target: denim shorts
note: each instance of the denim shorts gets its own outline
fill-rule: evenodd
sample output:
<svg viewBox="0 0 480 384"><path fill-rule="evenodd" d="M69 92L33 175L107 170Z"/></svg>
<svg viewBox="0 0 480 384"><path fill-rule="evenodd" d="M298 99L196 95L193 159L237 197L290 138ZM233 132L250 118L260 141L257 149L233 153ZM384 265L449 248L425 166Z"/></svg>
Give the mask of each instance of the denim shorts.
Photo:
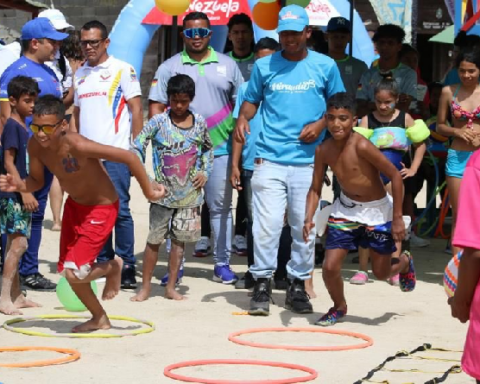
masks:
<svg viewBox="0 0 480 384"><path fill-rule="evenodd" d="M0 232L3 234L19 234L28 238L30 237L32 214L26 210L24 206L14 198L0 198Z"/></svg>

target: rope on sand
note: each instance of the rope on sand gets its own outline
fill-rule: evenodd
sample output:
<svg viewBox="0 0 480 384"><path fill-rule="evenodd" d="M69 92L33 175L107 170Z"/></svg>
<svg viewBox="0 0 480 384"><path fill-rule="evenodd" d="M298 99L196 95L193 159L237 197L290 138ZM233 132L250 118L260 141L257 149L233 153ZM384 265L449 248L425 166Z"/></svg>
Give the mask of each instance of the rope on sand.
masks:
<svg viewBox="0 0 480 384"><path fill-rule="evenodd" d="M212 360L206 360L188 361L174 364L167 366L164 370L164 375L170 378L186 382L190 382L206 384L289 384L306 382L314 380L318 377L318 373L314 369L299 365L280 362L261 361L253 360L239 360L216 359ZM222 380L197 378L189 376L185 376L173 373L172 371L177 369L191 367L205 366L206 365L248 365L263 366L301 371L310 374L307 376L295 377L291 378L272 380L255 380L251 381L245 380Z"/></svg>
<svg viewBox="0 0 480 384"><path fill-rule="evenodd" d="M259 328L240 331L232 333L228 336L228 340L237 344L258 348L275 349L301 351L340 351L366 348L373 345L373 339L366 335L349 331L337 329L311 328L296 328L280 327L278 328ZM269 332L295 332L322 333L331 334L356 338L366 341L363 343L351 345L331 346L302 346L274 345L258 343L242 340L238 337L245 334L262 333L266 333Z"/></svg>
<svg viewBox="0 0 480 384"><path fill-rule="evenodd" d="M142 334L146 334L154 331L155 327L153 322L125 316L109 316L110 320L126 321L146 325L149 327L126 332L117 334L101 333L67 333L63 334L43 332L35 331L12 326L10 325L20 323L38 320L79 319L90 319L90 316L68 315L60 315L56 314L54 315L43 315L31 317L26 317L16 318L5 321L3 327L5 330L30 336L65 338L119 338L129 336L134 336Z"/></svg>
<svg viewBox="0 0 480 384"><path fill-rule="evenodd" d="M0 368L22 368L43 367L47 366L63 364L72 362L80 359L80 354L78 351L71 349L59 348L51 347L24 346L20 347L0 347L0 352L14 352L37 351L46 351L55 352L67 355L67 356L55 359L41 360L19 363L4 363L0 364Z"/></svg>

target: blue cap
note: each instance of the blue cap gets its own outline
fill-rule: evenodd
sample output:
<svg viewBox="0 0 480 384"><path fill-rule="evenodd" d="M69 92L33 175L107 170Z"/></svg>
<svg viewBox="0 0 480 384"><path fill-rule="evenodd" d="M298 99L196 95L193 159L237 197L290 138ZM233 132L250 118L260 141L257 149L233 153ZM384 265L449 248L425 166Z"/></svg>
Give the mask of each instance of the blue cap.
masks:
<svg viewBox="0 0 480 384"><path fill-rule="evenodd" d="M297 5L290 5L281 9L279 15L279 19L277 31L279 33L285 31L292 31L299 32L303 31L305 27L309 26L309 18L305 8Z"/></svg>
<svg viewBox="0 0 480 384"><path fill-rule="evenodd" d="M337 32L337 31L350 33L351 31L351 24L349 20L343 17L334 17L329 20L327 27L327 32Z"/></svg>
<svg viewBox="0 0 480 384"><path fill-rule="evenodd" d="M55 29L51 21L47 18L40 17L29 21L23 26L21 36L21 40L26 40L46 38L54 40L59 41L63 40L69 36L68 34L59 32Z"/></svg>

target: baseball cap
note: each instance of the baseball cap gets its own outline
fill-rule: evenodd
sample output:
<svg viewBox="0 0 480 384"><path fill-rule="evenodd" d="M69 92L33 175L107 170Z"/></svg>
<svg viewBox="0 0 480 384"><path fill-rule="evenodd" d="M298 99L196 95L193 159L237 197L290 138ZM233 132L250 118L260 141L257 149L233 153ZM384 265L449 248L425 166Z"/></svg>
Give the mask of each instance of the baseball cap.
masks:
<svg viewBox="0 0 480 384"><path fill-rule="evenodd" d="M48 9L39 13L38 17L48 18L52 23L55 29L58 30L73 30L75 29L72 25L67 22L65 17L64 14L60 11L56 9Z"/></svg>
<svg viewBox="0 0 480 384"><path fill-rule="evenodd" d="M329 20L327 27L327 32L333 32L342 31L346 32L351 33L351 24L349 20L343 17L334 17Z"/></svg>
<svg viewBox="0 0 480 384"><path fill-rule="evenodd" d="M51 39L57 41L63 40L69 36L68 34L59 32L55 29L51 21L47 18L39 17L29 21L23 26L21 36L21 40L27 40L45 38Z"/></svg>
<svg viewBox="0 0 480 384"><path fill-rule="evenodd" d="M299 32L303 31L305 27L309 26L309 19L308 15L306 11L303 7L296 5L290 5L281 9L279 13L279 19L277 31L279 33L285 31L294 31Z"/></svg>

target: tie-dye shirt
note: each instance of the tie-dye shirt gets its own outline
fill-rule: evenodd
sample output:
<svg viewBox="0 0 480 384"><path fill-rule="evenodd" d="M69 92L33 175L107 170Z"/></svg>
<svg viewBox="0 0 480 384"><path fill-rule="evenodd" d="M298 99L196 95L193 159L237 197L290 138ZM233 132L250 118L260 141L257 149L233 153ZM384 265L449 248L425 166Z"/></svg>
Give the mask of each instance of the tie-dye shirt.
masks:
<svg viewBox="0 0 480 384"><path fill-rule="evenodd" d="M171 208L189 208L203 205L203 194L202 189L196 189L193 185L192 180L199 172L203 172L208 178L213 166L213 155L212 144L204 117L198 114L193 115L194 122L192 127L187 129L177 127L170 118L170 111L155 115L144 127L133 143L132 149L145 164L146 152L149 142L152 142L153 169L156 181L165 186L167 192L165 197L154 203Z"/></svg>
<svg viewBox="0 0 480 384"><path fill-rule="evenodd" d="M229 140L235 125L232 113L238 89L243 82L243 78L237 63L226 55L217 52L210 48L210 56L201 62L194 61L185 51L174 56L161 64L156 73L150 89L149 100L167 105L168 99L166 91L169 79L178 74L184 74L189 76L195 81L196 95L190 106L192 111L201 115L205 118L214 148L214 156L220 156L227 155L230 151Z"/></svg>

